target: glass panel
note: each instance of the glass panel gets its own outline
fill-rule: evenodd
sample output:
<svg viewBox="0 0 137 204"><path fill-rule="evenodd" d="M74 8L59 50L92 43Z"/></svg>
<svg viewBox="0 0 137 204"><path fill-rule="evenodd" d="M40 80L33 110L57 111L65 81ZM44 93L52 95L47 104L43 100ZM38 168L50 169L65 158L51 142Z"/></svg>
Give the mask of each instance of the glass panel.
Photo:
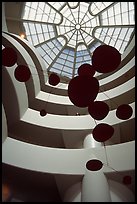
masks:
<svg viewBox="0 0 137 204"><path fill-rule="evenodd" d="M122 25L121 16L122 15L117 15L116 17L115 15L116 24L118 25Z"/></svg>
<svg viewBox="0 0 137 204"><path fill-rule="evenodd" d="M135 24L135 16L134 11L130 11L130 24Z"/></svg>
<svg viewBox="0 0 137 204"><path fill-rule="evenodd" d="M122 12L127 12L128 9L127 2L121 2Z"/></svg>
<svg viewBox="0 0 137 204"><path fill-rule="evenodd" d="M52 60L48 55L45 55L44 58L47 62L49 65L52 61Z"/></svg>
<svg viewBox="0 0 137 204"><path fill-rule="evenodd" d="M42 29L40 24L35 24L37 32L38 33L42 33Z"/></svg>
<svg viewBox="0 0 137 204"><path fill-rule="evenodd" d="M36 30L34 24L32 23L27 24L29 25L29 27L31 34L36 34Z"/></svg>
<svg viewBox="0 0 137 204"><path fill-rule="evenodd" d="M50 34L50 38L54 38L55 36L54 32L51 32Z"/></svg>
<svg viewBox="0 0 137 204"><path fill-rule="evenodd" d="M44 42L44 39L43 34L39 34L38 36L39 40L40 43Z"/></svg>
<svg viewBox="0 0 137 204"><path fill-rule="evenodd" d="M32 35L33 44L36 45L39 43L38 40L38 39L37 35Z"/></svg>
<svg viewBox="0 0 137 204"><path fill-rule="evenodd" d="M27 38L27 39L33 46L33 42L31 36L28 35Z"/></svg>
<svg viewBox="0 0 137 204"><path fill-rule="evenodd" d="M29 16L30 21L31 20L35 19L36 11L34 9L30 9Z"/></svg>
<svg viewBox="0 0 137 204"><path fill-rule="evenodd" d="M42 26L43 32L47 32L48 30L48 26L46 24L42 24Z"/></svg>
<svg viewBox="0 0 137 204"><path fill-rule="evenodd" d="M109 25L115 25L114 17L110 17L112 18L109 18Z"/></svg>
<svg viewBox="0 0 137 204"><path fill-rule="evenodd" d="M129 8L129 10L134 10L134 2L128 2Z"/></svg>
<svg viewBox="0 0 137 204"><path fill-rule="evenodd" d="M122 17L123 25L128 25L129 24L128 13L122 13Z"/></svg>
<svg viewBox="0 0 137 204"><path fill-rule="evenodd" d="M37 47L37 49L41 56L44 56L46 54L44 50L40 47Z"/></svg>
<svg viewBox="0 0 137 204"><path fill-rule="evenodd" d="M25 28L26 36L29 35L30 35L29 26L28 28L28 23L23 23L23 24Z"/></svg>
<svg viewBox="0 0 137 204"><path fill-rule="evenodd" d="M31 2L31 7L35 9L37 9L38 3L39 2ZM28 1L28 3L29 3L29 2Z"/></svg>
<svg viewBox="0 0 137 204"><path fill-rule="evenodd" d="M122 13L120 11L120 3L116 3L115 7L114 5L114 9L115 15Z"/></svg>
<svg viewBox="0 0 137 204"><path fill-rule="evenodd" d="M52 67L50 70L51 71L57 73L59 73L60 75L61 71L57 69Z"/></svg>
<svg viewBox="0 0 137 204"><path fill-rule="evenodd" d="M26 2L26 6L29 6L30 7L32 2Z"/></svg>
<svg viewBox="0 0 137 204"><path fill-rule="evenodd" d="M25 11L24 14L23 19L28 19L29 14L29 10L31 10L27 7L25 7Z"/></svg>

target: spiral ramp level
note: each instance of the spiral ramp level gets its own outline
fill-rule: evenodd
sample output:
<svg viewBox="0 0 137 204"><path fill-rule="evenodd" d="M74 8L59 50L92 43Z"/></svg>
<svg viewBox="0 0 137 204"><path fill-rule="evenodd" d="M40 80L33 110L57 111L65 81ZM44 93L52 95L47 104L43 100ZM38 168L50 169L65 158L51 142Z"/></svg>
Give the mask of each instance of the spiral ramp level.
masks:
<svg viewBox="0 0 137 204"><path fill-rule="evenodd" d="M91 141L91 132L95 126L95 122L88 113L86 108L79 108L73 105L69 99L67 93L68 84L61 82L55 88L48 83L48 73L45 71L43 75L44 64L43 60L35 48L28 43L25 39L21 39L18 35L8 32L7 25L3 21L2 44L2 48L8 46L13 47L16 51L18 56L18 60L16 64L9 68L2 66L2 158L3 178L10 186L13 193L13 199L17 199L24 202L30 201L59 202L95 202L99 201L106 202L134 202L135 186L134 179L135 181L135 51L135 35L131 40L122 56L121 64L117 70L110 74L103 74L98 76L101 91L102 89L106 95L100 91L96 99L104 101L109 105L110 112L107 117L101 121L97 121L98 124L102 122L107 123L113 126L115 131L113 137L106 142L106 147L99 144L94 143L94 147ZM14 76L14 70L18 64L29 64L32 78L27 82L19 83ZM125 121L116 118L116 104L122 104L126 102L134 109L131 118ZM91 172L86 169L86 162L93 158L97 158L105 164L100 172ZM121 181L126 174L132 176L132 183L126 187ZM48 113L45 117L41 117L39 113L41 109L46 105Z"/></svg>

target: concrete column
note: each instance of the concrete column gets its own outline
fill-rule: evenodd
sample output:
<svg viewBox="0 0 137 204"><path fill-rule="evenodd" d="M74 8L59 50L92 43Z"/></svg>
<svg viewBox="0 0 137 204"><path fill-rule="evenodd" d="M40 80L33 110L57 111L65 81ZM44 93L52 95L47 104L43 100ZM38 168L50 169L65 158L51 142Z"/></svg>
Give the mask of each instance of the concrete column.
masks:
<svg viewBox="0 0 137 204"><path fill-rule="evenodd" d="M81 182L77 183L73 185L70 187L69 188L65 193L64 197L63 202L81 202Z"/></svg>
<svg viewBox="0 0 137 204"><path fill-rule="evenodd" d="M109 187L106 176L104 174L101 168L99 171L90 171L86 169L86 171L82 181L82 189L81 198L81 202L111 202L110 191L109 192Z"/></svg>
<svg viewBox="0 0 137 204"><path fill-rule="evenodd" d="M86 136L83 143L83 148L93 148L102 146L102 143L101 142L97 142L93 137L92 134L90 134Z"/></svg>
<svg viewBox="0 0 137 204"><path fill-rule="evenodd" d="M104 174L102 169L101 169L97 171L91 171L87 169L85 170L85 174L82 181L82 187L81 198L81 202L111 202L110 192L109 191L109 187L106 176ZM83 143L83 147L86 148L91 148L101 147L102 145L102 143L98 142L93 138L92 134L90 134L86 136ZM91 159L97 159L95 155L92 154L91 157Z"/></svg>

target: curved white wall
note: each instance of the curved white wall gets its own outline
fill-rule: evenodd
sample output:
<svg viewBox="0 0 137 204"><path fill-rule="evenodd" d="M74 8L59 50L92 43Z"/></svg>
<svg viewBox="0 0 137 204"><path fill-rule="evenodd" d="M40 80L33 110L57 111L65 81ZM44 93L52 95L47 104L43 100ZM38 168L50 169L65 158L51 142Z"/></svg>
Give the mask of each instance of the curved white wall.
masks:
<svg viewBox="0 0 137 204"><path fill-rule="evenodd" d="M44 61L40 55L37 49L34 49L36 48L32 46L30 42L29 42L25 39L19 38L21 37L12 33L5 33L10 36L12 36L15 40L16 38L19 43L20 44L27 50L32 59L36 58L39 63L39 64L34 66L34 74L32 71L32 76L33 74L36 75L38 79L37 80L39 80L39 76L37 72L36 73L36 69L37 67L37 71L44 71L44 77L43 79L45 84L47 82L48 78L48 74L46 68L45 70L45 65ZM30 65L33 70L33 66L31 63ZM36 61L32 61L35 63L36 63ZM36 76L35 79L36 80Z"/></svg>
<svg viewBox="0 0 137 204"><path fill-rule="evenodd" d="M105 150L103 147L94 148L86 149L65 149L51 148L34 145L19 141L8 137L5 141L2 146L2 162L11 165L19 167L36 171L43 172L63 174L70 174L83 175L85 172L85 165L87 161L91 159L93 155L100 160L105 164L107 164ZM135 142L129 142L121 144L109 146L107 148L107 153L109 166L113 168L113 169L110 168L105 165L103 167L103 172L111 172L115 169L118 171L133 170L135 167Z"/></svg>
<svg viewBox="0 0 137 204"><path fill-rule="evenodd" d="M4 33L2 34L5 39L4 42L4 46L8 46L9 45L15 49L16 49L18 57L17 59L17 63L18 65L22 64L27 66L27 64L29 68L31 73L31 78L33 79L35 94L36 96L38 92L39 94L40 88L40 84L39 80L37 76L38 76L37 70L33 61L29 54L23 46L16 40L12 37ZM19 82L17 83L23 84L25 83Z"/></svg>
<svg viewBox="0 0 137 204"><path fill-rule="evenodd" d="M96 124L103 123L107 123L111 125L114 125L120 123L125 121L116 117L116 110L110 111L107 117L100 121L96 121L96 123L95 124L95 120L89 115L76 116L72 116L58 115L48 114L44 117L41 117L39 111L36 111L32 109L28 108L28 109L24 114L21 119L21 121L31 124L36 125L43 127L46 127L54 129L58 129L77 130L83 130L87 129L92 130L96 125ZM133 113L130 119L127 120L129 120L135 117L135 111L134 106L135 108L135 103L131 103L133 104L130 104L133 109Z"/></svg>
<svg viewBox="0 0 137 204"><path fill-rule="evenodd" d="M7 74L10 78L12 82L12 84L14 87L16 94L19 111L19 117L22 117L25 112L27 111L28 105L28 99L27 94L26 87L24 83L21 83L16 80L14 76L14 70L16 69L17 65L15 65L9 68L3 67L3 68L5 72L5 74ZM6 84L4 88L5 90L4 92L5 98L8 97L7 90L11 87L7 87ZM6 83L6 80L2 79L4 80L4 83ZM10 119L13 121L14 121L14 118ZM3 105L5 106L6 104L4 103ZM11 96L14 97L16 96Z"/></svg>
<svg viewBox="0 0 137 204"><path fill-rule="evenodd" d="M130 61L119 70L113 74L100 80L99 81L100 86L101 86L108 83L113 82L113 80L114 80L121 76L131 69L135 66L135 57L133 57Z"/></svg>
<svg viewBox="0 0 137 204"><path fill-rule="evenodd" d="M7 124L7 122L5 112L3 105L2 103L2 143L5 141L8 135Z"/></svg>
<svg viewBox="0 0 137 204"><path fill-rule="evenodd" d="M8 31L8 30L5 17L5 2L2 2L2 31Z"/></svg>
<svg viewBox="0 0 137 204"><path fill-rule="evenodd" d="M130 90L134 88L135 86L135 77L132 78L126 82L114 88L107 91L105 91L98 93L97 98L96 96L96 100L100 100L104 101L109 99L109 97L112 101L114 99L112 98L119 96L124 93L125 93ZM70 100L68 96L63 96L57 95L50 93L48 93L40 91L37 96L37 99L44 101L65 105L73 105L73 104Z"/></svg>

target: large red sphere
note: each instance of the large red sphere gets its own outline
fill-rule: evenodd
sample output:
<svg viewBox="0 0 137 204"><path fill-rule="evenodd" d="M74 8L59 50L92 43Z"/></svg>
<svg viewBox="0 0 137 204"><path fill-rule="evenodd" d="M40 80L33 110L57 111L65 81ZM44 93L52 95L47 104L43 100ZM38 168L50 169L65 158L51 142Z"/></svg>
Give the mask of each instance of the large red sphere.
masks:
<svg viewBox="0 0 137 204"><path fill-rule="evenodd" d="M89 160L86 164L86 168L91 171L97 171L101 169L103 165L101 161L96 159L91 159L93 160Z"/></svg>
<svg viewBox="0 0 137 204"><path fill-rule="evenodd" d="M93 69L92 65L86 63L84 64L83 64L79 67L78 72L78 73L80 76L83 75L88 75L93 76L95 74L95 70Z"/></svg>
<svg viewBox="0 0 137 204"><path fill-rule="evenodd" d="M101 73L108 73L114 71L118 67L121 62L121 55L117 49L111 46L106 45L102 45L98 47L97 47L93 53L92 62L93 66L95 70Z"/></svg>
<svg viewBox="0 0 137 204"><path fill-rule="evenodd" d="M131 117L133 112L132 107L127 104L122 104L124 105L120 105L117 109L116 112L116 116L120 119L121 119L125 120L130 118Z"/></svg>
<svg viewBox="0 0 137 204"><path fill-rule="evenodd" d="M113 127L109 125L104 123L101 123L99 124L94 128L92 134L93 132L93 137L96 141L100 142L104 142L111 138L114 132L114 128Z"/></svg>
<svg viewBox="0 0 137 204"><path fill-rule="evenodd" d="M100 120L104 119L107 115L109 111L109 107L108 106L105 102L101 101L96 101L94 102L90 102L88 107L88 111L89 113L94 119L99 120Z"/></svg>
<svg viewBox="0 0 137 204"><path fill-rule="evenodd" d="M73 104L79 107L87 107L90 101L94 101L98 93L99 89L99 83L97 79L91 76L75 76L70 82L68 86L68 94L69 98Z"/></svg>
<svg viewBox="0 0 137 204"><path fill-rule="evenodd" d="M21 82L26 82L30 79L31 73L28 67L24 65L18 65L14 72L14 75L16 79L17 80Z"/></svg>
<svg viewBox="0 0 137 204"><path fill-rule="evenodd" d="M60 82L60 79L58 75L53 73L51 75L50 73L49 80L49 84L55 86Z"/></svg>
<svg viewBox="0 0 137 204"><path fill-rule="evenodd" d="M123 177L123 182L126 186L127 185L131 184L132 179L131 176L127 176L129 175Z"/></svg>
<svg viewBox="0 0 137 204"><path fill-rule="evenodd" d="M5 47L2 51L2 65L9 67L13 66L17 61L17 54L15 50L13 48L9 47Z"/></svg>

